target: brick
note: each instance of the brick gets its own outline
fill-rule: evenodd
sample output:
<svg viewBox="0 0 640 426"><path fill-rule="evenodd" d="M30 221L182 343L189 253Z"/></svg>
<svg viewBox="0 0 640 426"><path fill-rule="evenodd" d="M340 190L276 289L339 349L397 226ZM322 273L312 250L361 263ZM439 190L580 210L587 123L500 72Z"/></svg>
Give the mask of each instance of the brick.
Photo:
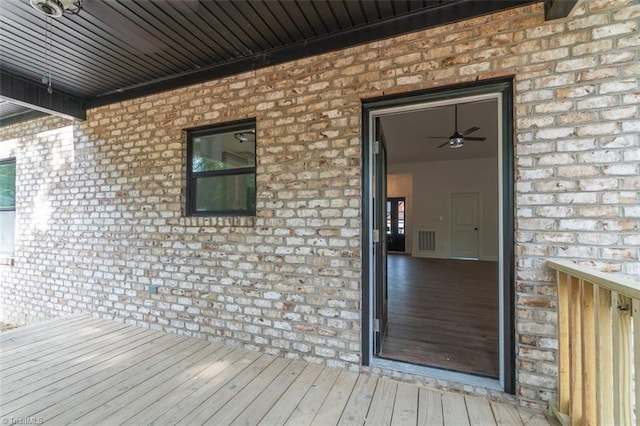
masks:
<svg viewBox="0 0 640 426"><path fill-rule="evenodd" d="M568 88L563 88L557 89L556 93L556 97L560 99L567 98L573 98L586 96L591 95L595 93L596 89L595 85L584 85L582 86L575 86Z"/></svg>
<svg viewBox="0 0 640 426"><path fill-rule="evenodd" d="M626 22L595 28L593 29L592 34L593 39L602 39L600 38L615 36L623 34L627 34L638 30L638 24L637 20L631 20Z"/></svg>
<svg viewBox="0 0 640 426"><path fill-rule="evenodd" d="M571 52L574 57L578 56L596 54L601 52L608 51L612 50L613 46L613 41L608 39L600 40L587 43L580 44L573 47Z"/></svg>
<svg viewBox="0 0 640 426"><path fill-rule="evenodd" d="M591 15L581 18L577 19L573 19L566 23L569 30L574 30L583 28L594 27L601 27L609 24L608 14L604 13L599 14L595 14Z"/></svg>
<svg viewBox="0 0 640 426"><path fill-rule="evenodd" d="M637 107L631 106L632 107L611 108L613 109L603 110L600 113L602 119L607 120L618 120L630 118L635 118L637 115Z"/></svg>
<svg viewBox="0 0 640 426"><path fill-rule="evenodd" d="M600 86L600 94L605 94L619 92L627 92L631 91L635 89L637 84L637 80L620 80L615 82L602 83Z"/></svg>
<svg viewBox="0 0 640 426"><path fill-rule="evenodd" d="M558 61L555 68L555 71L560 73L579 70L580 69L593 68L597 66L596 58L592 57L585 57L578 59L571 59L562 61Z"/></svg>
<svg viewBox="0 0 640 426"><path fill-rule="evenodd" d="M574 135L574 129L569 127L559 128L541 129L535 132L538 139L552 139L552 140L569 137Z"/></svg>
<svg viewBox="0 0 640 426"><path fill-rule="evenodd" d="M589 110L599 108L606 108L614 106L617 106L619 102L619 98L615 96L593 96L585 99L582 99L576 102L576 106L577 110Z"/></svg>

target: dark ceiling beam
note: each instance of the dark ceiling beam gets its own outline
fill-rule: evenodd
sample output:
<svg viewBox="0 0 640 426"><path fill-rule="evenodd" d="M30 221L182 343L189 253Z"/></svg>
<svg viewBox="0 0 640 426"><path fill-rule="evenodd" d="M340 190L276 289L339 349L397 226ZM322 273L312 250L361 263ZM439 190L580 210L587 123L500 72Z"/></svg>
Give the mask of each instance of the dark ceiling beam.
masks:
<svg viewBox="0 0 640 426"><path fill-rule="evenodd" d="M564 18L568 16L575 6L578 0L544 0L545 19L546 21Z"/></svg>
<svg viewBox="0 0 640 426"><path fill-rule="evenodd" d="M52 94L48 93L47 88L44 84L34 82L11 74L4 71L0 71L0 98L9 102L29 108L41 112L62 117L68 119L73 119L86 120L86 112L83 99L62 92L54 89Z"/></svg>
<svg viewBox="0 0 640 426"><path fill-rule="evenodd" d="M361 26L335 34L329 34L265 52L258 53L249 57L242 58L126 88L85 100L87 109L200 83L240 73L357 45L446 24L528 4L535 3L542 0L447 0L435 6L392 19Z"/></svg>

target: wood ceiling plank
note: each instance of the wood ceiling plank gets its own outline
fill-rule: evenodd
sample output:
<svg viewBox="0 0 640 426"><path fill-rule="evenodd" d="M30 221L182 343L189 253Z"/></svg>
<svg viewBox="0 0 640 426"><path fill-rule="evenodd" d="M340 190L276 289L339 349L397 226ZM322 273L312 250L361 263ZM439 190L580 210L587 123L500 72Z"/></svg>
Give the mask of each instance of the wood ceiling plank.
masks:
<svg viewBox="0 0 640 426"><path fill-rule="evenodd" d="M294 3L299 8L316 35L320 35L327 34L329 31L324 22L318 13L313 5L313 0L301 0Z"/></svg>
<svg viewBox="0 0 640 426"><path fill-rule="evenodd" d="M284 13L278 16L288 17L291 22L295 23L296 28L302 33L304 39L309 39L317 36L318 35L315 31L309 20L304 14L297 2L291 3L284 3L279 1L274 3L279 5L280 8Z"/></svg>
<svg viewBox="0 0 640 426"><path fill-rule="evenodd" d="M322 21L324 26L329 33L335 33L341 29L339 22L336 18L332 9L325 0L315 0L312 4L316 12Z"/></svg>
<svg viewBox="0 0 640 426"><path fill-rule="evenodd" d="M265 44L268 46L265 50L283 46L285 44L278 33L265 20L271 13L259 14L254 6L254 2L244 1L246 2L231 2L232 6L230 10L232 18L240 24L246 32L248 31L253 39L261 40L260 44ZM275 28L281 27L276 24ZM272 24L276 20L272 20Z"/></svg>
<svg viewBox="0 0 640 426"><path fill-rule="evenodd" d="M257 11L261 9L256 5L260 4L273 15L275 21L282 26L284 31L289 36L289 40L287 44L290 44L297 40L305 39L305 36L299 27L299 22L291 18L287 11L283 6L281 2L260 0L252 2Z"/></svg>
<svg viewBox="0 0 640 426"><path fill-rule="evenodd" d="M206 4L208 8L225 23L230 32L240 39L245 46L253 53L273 48L261 33L253 25L254 23L249 20L239 8L241 4L240 2L222 1L217 1Z"/></svg>
<svg viewBox="0 0 640 426"><path fill-rule="evenodd" d="M84 62L79 66L70 68L69 64L73 63L73 56L66 53L64 55L54 54L51 59L52 77L57 87L62 88L72 94L79 95L86 91L101 90L101 85L95 82L106 84L116 84L117 80L114 75L108 74L109 78L103 78L96 70L97 64L91 64L91 61ZM22 74L36 82L40 82L45 70L44 52L31 45L20 46L20 35L12 33L10 25L5 25L0 42L3 46L2 58L3 68L13 72L18 69L27 70Z"/></svg>
<svg viewBox="0 0 640 426"><path fill-rule="evenodd" d="M185 30L171 18L157 13L155 2L110 2L102 3L104 8L110 7L117 13L121 15L116 23L120 31L127 31L127 37L131 31L142 38L144 53L166 53L171 56L178 69L183 70L192 68L191 64L205 65L205 61L200 57L201 51L193 46L186 38Z"/></svg>
<svg viewBox="0 0 640 426"><path fill-rule="evenodd" d="M242 38L231 29L234 26L229 22L224 20L223 14L216 6L215 2L206 2L202 4L203 8L203 13L206 13L210 28L215 28L216 32L227 41L232 50L233 54L231 58L238 58L244 56L252 55L252 50Z"/></svg>
<svg viewBox="0 0 640 426"><path fill-rule="evenodd" d="M139 74L142 69L155 70L162 63L149 63L134 52L128 51L120 40L113 37L114 31L104 31L109 26L103 22L97 20L84 11L81 15L74 16L73 19L65 17L64 20L53 20L53 35L65 41L61 44L79 52L79 56L85 59L91 59L109 57L111 63L119 63L118 69L130 71L132 75ZM44 33L44 22L39 14L26 5L16 2L5 2L0 20L4 26L5 21L12 20L20 25L20 31L27 33L23 35L22 46L31 45L40 46Z"/></svg>
<svg viewBox="0 0 640 426"><path fill-rule="evenodd" d="M345 2L339 1L327 1L328 5L332 10L335 18L339 24L341 30L352 27L354 25L349 12L346 6Z"/></svg>

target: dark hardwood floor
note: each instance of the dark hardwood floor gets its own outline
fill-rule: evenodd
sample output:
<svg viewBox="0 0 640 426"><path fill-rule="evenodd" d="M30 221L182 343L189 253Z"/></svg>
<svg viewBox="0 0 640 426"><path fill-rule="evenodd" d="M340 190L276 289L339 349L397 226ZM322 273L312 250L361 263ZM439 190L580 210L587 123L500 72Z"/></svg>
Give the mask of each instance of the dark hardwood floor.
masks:
<svg viewBox="0 0 640 426"><path fill-rule="evenodd" d="M387 329L382 348L382 357L488 377L497 378L499 374L498 287L498 262L416 258L409 256L389 254L388 259L388 318Z"/></svg>

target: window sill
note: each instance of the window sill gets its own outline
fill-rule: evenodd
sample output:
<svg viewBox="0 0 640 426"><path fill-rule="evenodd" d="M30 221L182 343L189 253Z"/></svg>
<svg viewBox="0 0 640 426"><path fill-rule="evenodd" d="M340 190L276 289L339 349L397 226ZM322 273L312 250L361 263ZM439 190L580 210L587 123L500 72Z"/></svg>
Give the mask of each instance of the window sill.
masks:
<svg viewBox="0 0 640 426"><path fill-rule="evenodd" d="M256 217L252 216L212 217L193 216L191 217L181 217L178 221L178 225L183 226L201 226L224 227L255 227Z"/></svg>
<svg viewBox="0 0 640 426"><path fill-rule="evenodd" d="M0 266L14 266L15 262L14 261L14 257L11 255L4 254L0 254Z"/></svg>

